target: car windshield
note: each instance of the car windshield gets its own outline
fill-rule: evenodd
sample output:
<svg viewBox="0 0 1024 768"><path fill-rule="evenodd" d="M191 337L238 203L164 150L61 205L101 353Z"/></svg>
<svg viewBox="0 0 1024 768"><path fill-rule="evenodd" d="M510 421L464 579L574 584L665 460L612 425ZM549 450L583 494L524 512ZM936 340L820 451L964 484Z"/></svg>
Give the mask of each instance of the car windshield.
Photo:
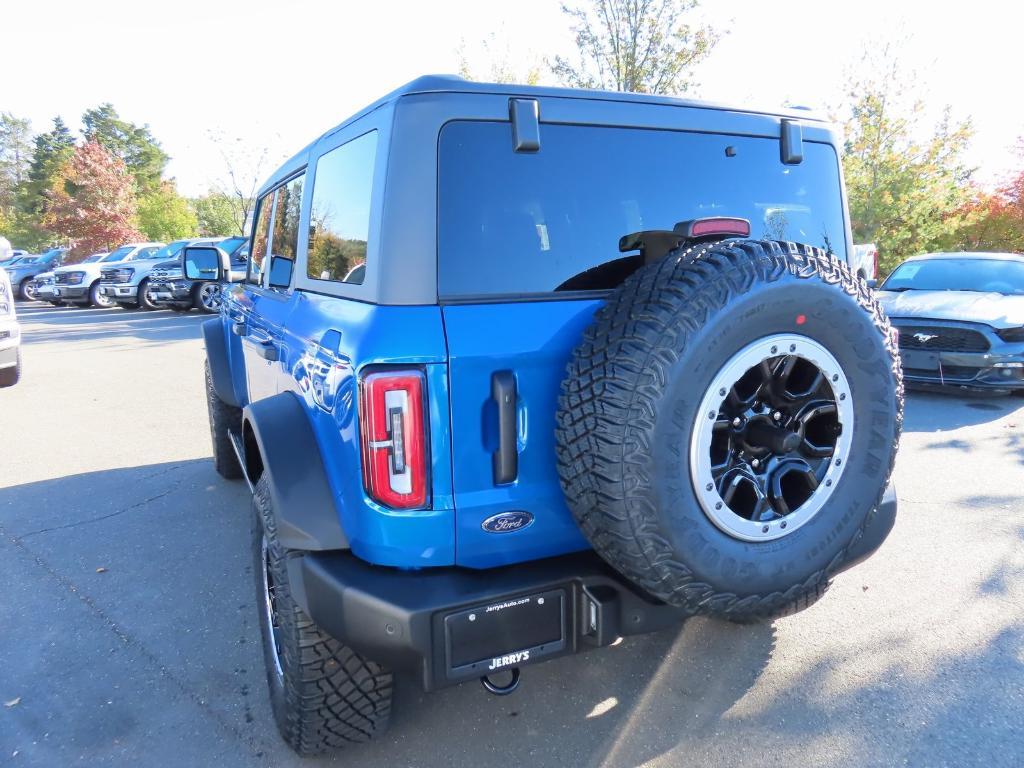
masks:
<svg viewBox="0 0 1024 768"><path fill-rule="evenodd" d="M184 247L188 244L188 240L182 240L169 243L150 255L143 255L136 258L150 260L158 260L171 259L178 255Z"/></svg>
<svg viewBox="0 0 1024 768"><path fill-rule="evenodd" d="M20 266L21 265L38 262L41 257L37 256L30 256L26 257L22 257L15 262Z"/></svg>
<svg viewBox="0 0 1024 768"><path fill-rule="evenodd" d="M227 238L219 243L218 246L230 256L235 256L242 245L248 242L248 238L237 236Z"/></svg>
<svg viewBox="0 0 1024 768"><path fill-rule="evenodd" d="M123 259L134 250L134 246L123 246L116 249L100 260L106 262L112 262L119 261Z"/></svg>
<svg viewBox="0 0 1024 768"><path fill-rule="evenodd" d="M91 263L98 262L102 260L106 254L95 254L91 255L84 259L81 263Z"/></svg>
<svg viewBox="0 0 1024 768"><path fill-rule="evenodd" d="M964 257L966 258L934 259L904 262L884 282L880 289L890 291L958 291L993 292L1008 295L1024 295L1024 260L1019 261Z"/></svg>

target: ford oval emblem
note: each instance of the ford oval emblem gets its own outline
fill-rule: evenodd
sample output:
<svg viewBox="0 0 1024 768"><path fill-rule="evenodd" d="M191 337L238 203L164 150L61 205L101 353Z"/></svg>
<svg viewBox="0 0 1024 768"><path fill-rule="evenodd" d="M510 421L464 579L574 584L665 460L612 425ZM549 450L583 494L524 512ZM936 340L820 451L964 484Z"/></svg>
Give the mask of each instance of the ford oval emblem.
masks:
<svg viewBox="0 0 1024 768"><path fill-rule="evenodd" d="M503 533L512 532L524 529L532 524L534 518L531 513L524 511L512 511L498 514L489 517L482 522L481 526L485 531L493 533Z"/></svg>

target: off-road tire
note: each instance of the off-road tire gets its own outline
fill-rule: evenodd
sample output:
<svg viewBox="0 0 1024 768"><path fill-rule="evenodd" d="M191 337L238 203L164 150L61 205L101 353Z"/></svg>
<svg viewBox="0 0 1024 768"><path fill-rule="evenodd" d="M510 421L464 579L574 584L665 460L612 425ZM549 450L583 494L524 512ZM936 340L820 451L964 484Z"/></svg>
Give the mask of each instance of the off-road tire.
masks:
<svg viewBox="0 0 1024 768"><path fill-rule="evenodd" d="M148 278L142 280L138 286L137 299L137 306L146 311L154 311L161 308L148 297L149 283Z"/></svg>
<svg viewBox="0 0 1024 768"><path fill-rule="evenodd" d="M17 355L15 366L2 369L0 369L0 388L4 388L14 386L20 380L22 363L21 352L19 348Z"/></svg>
<svg viewBox="0 0 1024 768"><path fill-rule="evenodd" d="M300 755L315 755L371 740L384 732L389 724L393 683L392 673L384 667L363 657L321 630L292 598L286 563L295 553L284 548L277 539L268 478L264 474L257 483L253 500L254 515L252 544L259 606L264 605L263 568L263 541L266 536L268 569L273 578L274 601L280 629L278 640L280 655L276 654L273 634L264 609L259 612L272 709L277 726L284 740ZM281 663L281 674L277 673L276 658Z"/></svg>
<svg viewBox="0 0 1024 768"><path fill-rule="evenodd" d="M218 474L227 479L238 479L243 477L243 471L230 439L230 432L240 433L242 410L224 402L218 395L215 389L209 362L206 360L204 369L209 421L212 441L214 466Z"/></svg>
<svg viewBox="0 0 1024 768"><path fill-rule="evenodd" d="M652 596L690 611L747 623L800 611L821 596L875 514L891 473L902 423L903 403L902 371L888 321L864 281L853 276L845 264L821 250L785 242L734 240L672 254L631 274L598 312L569 363L560 398L556 430L558 469L567 504L589 542L606 561ZM716 527L701 507L691 480L688 451L699 404L715 374L729 357L750 341L776 333L795 332L794 324L800 324L799 332L827 347L849 378L856 417L848 463L825 505L810 522L779 539L743 542Z"/></svg>

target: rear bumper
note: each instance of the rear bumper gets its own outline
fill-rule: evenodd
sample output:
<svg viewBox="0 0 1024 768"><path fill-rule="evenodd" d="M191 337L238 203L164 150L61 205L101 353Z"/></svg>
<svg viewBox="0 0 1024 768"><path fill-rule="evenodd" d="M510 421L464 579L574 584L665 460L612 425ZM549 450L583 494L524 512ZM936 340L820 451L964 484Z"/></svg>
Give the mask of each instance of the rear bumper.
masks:
<svg viewBox="0 0 1024 768"><path fill-rule="evenodd" d="M376 661L418 675L425 691L431 691L514 666L518 667L607 645L623 636L647 633L682 622L689 614L645 596L591 551L488 570L447 567L406 571L369 565L348 552L305 553L288 561L289 576L296 599L313 620L333 636ZM860 538L852 546L840 571L854 566L875 552L894 526L897 504L894 490L890 487Z"/></svg>

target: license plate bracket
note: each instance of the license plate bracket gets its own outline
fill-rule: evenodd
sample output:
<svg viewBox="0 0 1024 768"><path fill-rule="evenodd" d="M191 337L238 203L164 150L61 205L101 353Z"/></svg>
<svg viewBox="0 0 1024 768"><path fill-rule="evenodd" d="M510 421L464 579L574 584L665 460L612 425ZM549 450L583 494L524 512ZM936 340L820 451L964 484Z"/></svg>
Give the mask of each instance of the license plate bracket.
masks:
<svg viewBox="0 0 1024 768"><path fill-rule="evenodd" d="M902 350L901 355L903 366L907 368L922 370L938 371L940 367L940 358L937 353L914 350Z"/></svg>
<svg viewBox="0 0 1024 768"><path fill-rule="evenodd" d="M443 620L446 673L449 679L477 677L511 667L519 666L563 652L568 648L568 607L570 603L569 588L558 588L538 593L508 598L495 603L478 605L446 615Z"/></svg>

